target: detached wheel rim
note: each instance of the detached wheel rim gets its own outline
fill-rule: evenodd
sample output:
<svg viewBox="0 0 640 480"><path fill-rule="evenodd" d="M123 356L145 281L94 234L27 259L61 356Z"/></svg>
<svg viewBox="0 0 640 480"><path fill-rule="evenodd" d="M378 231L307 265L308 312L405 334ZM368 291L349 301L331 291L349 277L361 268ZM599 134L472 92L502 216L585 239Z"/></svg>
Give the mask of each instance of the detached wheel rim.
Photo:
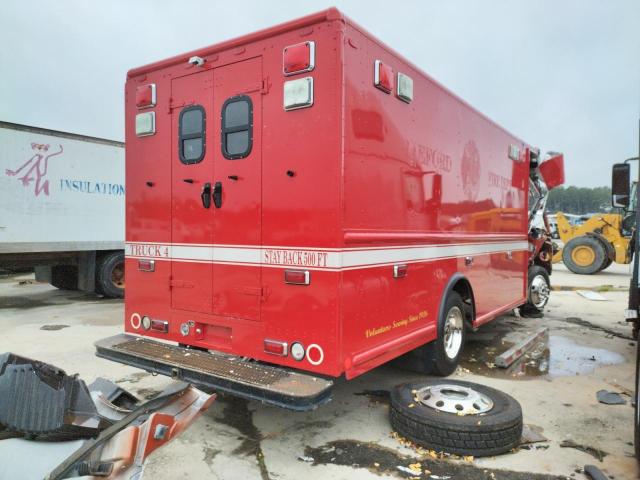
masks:
<svg viewBox="0 0 640 480"><path fill-rule="evenodd" d="M444 328L444 348L446 356L451 360L457 357L461 349L463 337L463 314L459 307L454 307L449 310L446 318Z"/></svg>
<svg viewBox="0 0 640 480"><path fill-rule="evenodd" d="M416 391L415 396L415 400L421 404L439 411L455 414L464 415L476 415L485 413L491 410L495 404L488 395L483 394L472 388L454 384L442 384L422 388Z"/></svg>
<svg viewBox="0 0 640 480"><path fill-rule="evenodd" d="M586 267L591 265L595 262L596 256L595 252L591 247L584 245L579 245L574 248L571 253L571 258L573 262L581 267Z"/></svg>
<svg viewBox="0 0 640 480"><path fill-rule="evenodd" d="M116 288L123 289L125 288L125 277L124 262L119 262L121 263L116 264L112 270L110 278L112 283Z"/></svg>
<svg viewBox="0 0 640 480"><path fill-rule="evenodd" d="M536 275L531 282L529 294L530 302L537 308L542 308L547 302L549 298L550 290L549 286L546 280L543 275Z"/></svg>

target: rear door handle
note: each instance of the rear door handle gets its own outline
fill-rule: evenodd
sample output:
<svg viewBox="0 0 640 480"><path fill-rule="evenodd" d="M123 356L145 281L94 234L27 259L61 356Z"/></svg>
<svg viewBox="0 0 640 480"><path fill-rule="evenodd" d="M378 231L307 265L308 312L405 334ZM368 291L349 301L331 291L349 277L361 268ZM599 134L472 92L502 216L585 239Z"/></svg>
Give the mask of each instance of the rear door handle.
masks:
<svg viewBox="0 0 640 480"><path fill-rule="evenodd" d="M206 182L202 189L201 195L201 199L203 207L207 209L211 208L210 207L211 201L211 184Z"/></svg>
<svg viewBox="0 0 640 480"><path fill-rule="evenodd" d="M214 204L216 208L221 208L222 204L222 183L220 182L216 182L214 186L213 193L213 198Z"/></svg>

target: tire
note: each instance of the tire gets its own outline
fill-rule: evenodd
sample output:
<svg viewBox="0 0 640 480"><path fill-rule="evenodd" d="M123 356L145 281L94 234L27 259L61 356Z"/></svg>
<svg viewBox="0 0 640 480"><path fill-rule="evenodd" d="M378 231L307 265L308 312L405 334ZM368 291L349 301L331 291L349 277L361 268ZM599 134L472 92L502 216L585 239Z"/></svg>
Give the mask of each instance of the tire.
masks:
<svg viewBox="0 0 640 480"><path fill-rule="evenodd" d="M471 455L476 457L496 455L507 452L519 446L523 427L522 413L520 405L514 398L498 390L482 385L456 380L427 380L426 381L401 385L394 388L391 393L390 421L393 429L404 437L427 449L459 455ZM493 402L493 407L485 413L462 415L436 409L417 401L415 392L425 388L445 384L453 387L469 388L487 397Z"/></svg>
<svg viewBox="0 0 640 480"><path fill-rule="evenodd" d="M66 290L78 290L78 267L71 265L59 265L51 267L51 285L59 289Z"/></svg>
<svg viewBox="0 0 640 480"><path fill-rule="evenodd" d="M424 351L426 366L425 370L437 376L449 376L455 371L457 367L464 348L464 344L466 337L464 322L465 305L460 295L454 291L450 291L444 303L444 307L440 313L438 321L437 338L430 343L424 346ZM455 335L459 334L459 340L455 340L453 343L459 342L456 354L452 356L447 353L447 346L448 340L447 331L447 320L453 313L457 309L462 316L459 320L462 325L456 325L456 331L449 333Z"/></svg>
<svg viewBox="0 0 640 480"><path fill-rule="evenodd" d="M597 271L603 271L607 269L613 262L614 261L610 258L606 258L604 265Z"/></svg>
<svg viewBox="0 0 640 480"><path fill-rule="evenodd" d="M609 242L602 235L595 238L598 238L605 248L606 258L598 271L602 271L609 267L613 262L615 258L615 249L613 245Z"/></svg>
<svg viewBox="0 0 640 480"><path fill-rule="evenodd" d="M572 273L588 275L597 273L604 264L607 257L606 249L600 240L594 237L584 235L572 239L563 247L562 258L564 263Z"/></svg>
<svg viewBox="0 0 640 480"><path fill-rule="evenodd" d="M111 298L124 298L125 279L124 264L124 252L111 252L101 257L97 263L96 270L96 292Z"/></svg>
<svg viewBox="0 0 640 480"><path fill-rule="evenodd" d="M538 265L534 265L529 268L528 273L527 303L525 304L525 308L530 311L538 312L542 312L549 299L549 293L551 289L549 275L546 269Z"/></svg>
<svg viewBox="0 0 640 480"><path fill-rule="evenodd" d="M447 296L445 303L438 320L438 335L436 339L429 343L413 350L392 361L392 364L401 369L410 371L426 375L447 376L451 375L456 369L463 351L466 334L464 326L464 313L467 308L459 294L452 290ZM460 344L458 354L451 358L448 357L445 352L445 322L446 316L455 306L463 313L463 318Z"/></svg>

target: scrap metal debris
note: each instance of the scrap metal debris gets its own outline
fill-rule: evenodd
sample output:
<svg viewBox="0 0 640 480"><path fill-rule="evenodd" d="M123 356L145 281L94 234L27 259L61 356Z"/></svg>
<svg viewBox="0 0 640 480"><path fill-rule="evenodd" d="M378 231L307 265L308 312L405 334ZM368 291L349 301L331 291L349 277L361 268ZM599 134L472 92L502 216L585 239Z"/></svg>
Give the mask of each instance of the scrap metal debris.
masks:
<svg viewBox="0 0 640 480"><path fill-rule="evenodd" d="M495 365L502 368L507 368L524 355L525 353L548 335L548 329L544 327L525 338L523 340L495 358Z"/></svg>
<svg viewBox="0 0 640 480"><path fill-rule="evenodd" d="M626 404L626 401L619 393L605 390L599 390L596 394L597 400L601 403L608 405L622 405Z"/></svg>
<svg viewBox="0 0 640 480"><path fill-rule="evenodd" d="M593 480L608 480L608 477L599 469L596 466L592 465L585 465L584 470L585 475L586 475Z"/></svg>
<svg viewBox="0 0 640 480"><path fill-rule="evenodd" d="M36 478L42 478L48 471L47 480L60 480L79 477L94 476L111 480L141 479L145 461L151 453L177 436L214 402L216 397L198 390L186 383L175 383L153 399L141 404L137 398L111 381L100 378L88 387L77 375L69 375L55 366L9 353L0 354L0 453L21 452L16 461L0 463L0 478L21 478L26 468Z"/></svg>
<svg viewBox="0 0 640 480"><path fill-rule="evenodd" d="M541 433L542 429L534 425L524 424L522 434L520 442L522 446L523 445L535 443L548 441L548 439Z"/></svg>
<svg viewBox="0 0 640 480"><path fill-rule="evenodd" d="M77 375L69 376L63 370L48 364L9 353L0 354L0 426L7 430L32 439L45 440L61 440L93 437L108 425L99 415L84 381L80 380Z"/></svg>
<svg viewBox="0 0 640 480"><path fill-rule="evenodd" d="M577 443L572 440L564 440L560 445L561 448L571 448L576 449L582 451L591 455L597 459L601 462L603 461L604 457L608 455L608 452L592 447L587 446L583 445Z"/></svg>
<svg viewBox="0 0 640 480"><path fill-rule="evenodd" d="M608 301L608 299L603 296L599 293L591 290L575 290L576 293L589 300L594 301Z"/></svg>

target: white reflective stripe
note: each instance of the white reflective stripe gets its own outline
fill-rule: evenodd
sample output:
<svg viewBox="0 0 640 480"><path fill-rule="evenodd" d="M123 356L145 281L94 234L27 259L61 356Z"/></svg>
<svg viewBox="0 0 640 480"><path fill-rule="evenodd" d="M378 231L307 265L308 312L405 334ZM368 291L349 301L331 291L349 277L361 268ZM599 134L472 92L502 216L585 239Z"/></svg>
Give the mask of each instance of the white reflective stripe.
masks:
<svg viewBox="0 0 640 480"><path fill-rule="evenodd" d="M501 242L387 247L382 248L370 247L359 249L331 249L296 247L266 247L201 245L167 244L132 242L126 244L126 256L132 258L151 258L186 262L209 263L221 263L243 265L261 265L267 267L296 267L320 270L343 270L404 263L413 263L441 259L472 256L496 253L528 250L528 241Z"/></svg>
<svg viewBox="0 0 640 480"><path fill-rule="evenodd" d="M342 253L342 267L348 267L379 264L421 261L434 259L477 255L527 249L528 245L527 242L510 242L506 243L475 244L461 245L447 245L408 247L396 250L380 250L348 251Z"/></svg>

